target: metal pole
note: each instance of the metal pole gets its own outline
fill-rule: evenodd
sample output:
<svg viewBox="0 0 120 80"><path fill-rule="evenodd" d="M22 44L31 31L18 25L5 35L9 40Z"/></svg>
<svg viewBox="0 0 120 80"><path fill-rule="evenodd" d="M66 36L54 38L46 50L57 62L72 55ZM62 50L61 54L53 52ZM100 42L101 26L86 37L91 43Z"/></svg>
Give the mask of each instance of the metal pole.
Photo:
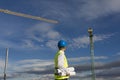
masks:
<svg viewBox="0 0 120 80"><path fill-rule="evenodd" d="M6 48L6 56L5 61L4 74L4 80L6 80L6 76L7 78L6 73L8 61L8 50L10 49Z"/></svg>
<svg viewBox="0 0 120 80"><path fill-rule="evenodd" d="M91 61L91 68L92 76L92 80L95 80L95 73L94 68L95 70L94 61L94 47L93 40L93 36L92 32L93 32L92 28L89 28L88 30L90 41L90 49Z"/></svg>

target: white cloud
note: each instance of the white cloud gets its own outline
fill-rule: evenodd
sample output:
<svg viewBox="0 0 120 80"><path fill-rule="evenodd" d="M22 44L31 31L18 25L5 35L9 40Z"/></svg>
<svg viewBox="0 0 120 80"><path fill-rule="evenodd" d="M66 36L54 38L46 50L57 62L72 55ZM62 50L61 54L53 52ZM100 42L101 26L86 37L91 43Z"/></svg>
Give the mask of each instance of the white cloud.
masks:
<svg viewBox="0 0 120 80"><path fill-rule="evenodd" d="M60 34L56 31L51 30L51 32L50 30L47 34L47 37L51 39L55 39L59 38Z"/></svg>
<svg viewBox="0 0 120 80"><path fill-rule="evenodd" d="M13 41L7 40L6 38L2 38L0 41L0 46L2 47L17 48L21 49L22 47L22 49L27 48L38 49L42 49L44 47L48 47L54 49L56 48L56 44L57 40L61 37L61 35L58 31L54 30L54 26L53 24L45 23L37 23L39 24L34 24L36 25L29 27L31 28L25 29L24 30L24 34L25 35L21 34L22 38L21 37L17 37L17 38L15 37L17 41L19 42L17 43L16 43ZM16 35L14 33L14 35L12 38L13 40L14 36L19 35L18 34L17 32Z"/></svg>
<svg viewBox="0 0 120 80"><path fill-rule="evenodd" d="M22 48L23 47L29 48L27 47L32 48L36 48L32 41L30 40L23 40L24 44L23 42Z"/></svg>
<svg viewBox="0 0 120 80"><path fill-rule="evenodd" d="M58 40L60 40L62 37L62 39L64 38L68 40L70 40L70 38L66 38L64 37L66 36L62 36L61 33L60 33L56 30L54 29L54 25L46 23L39 23L35 25L28 29L25 29L25 36L27 37L20 39L22 40L18 43L15 43L8 40L1 40L0 43L2 47L19 48L19 49L22 48L27 48L38 49L42 48L41 49L44 47L48 47L54 49L56 49ZM83 48L87 47L89 43L89 39L88 36L82 36L84 37L80 37L72 38L72 39L69 44L69 47L74 48ZM113 34L109 35L95 35L94 38L94 42L101 41L111 37ZM21 46L18 46L19 45Z"/></svg>
<svg viewBox="0 0 120 80"><path fill-rule="evenodd" d="M50 16L58 18L56 19L62 21L68 20L72 20L70 19L74 16L75 18L79 18L83 17L83 18L91 20L91 19L95 19L101 17L107 16L111 14L119 13L120 11L120 0L89 0L91 1L87 0L73 0L69 1L69 2L68 4L66 0L66 2L61 0L62 1L57 1L53 0L51 1L47 0L49 1L38 1L34 2L36 4L33 4L33 2L34 1L30 2L31 5L36 8L37 7L41 7L42 5L43 10L42 8L43 12L42 15L45 16ZM40 4L41 2L41 6ZM49 5L46 5L47 4ZM53 4L55 5L52 5ZM52 6L49 6L50 5Z"/></svg>
<svg viewBox="0 0 120 80"><path fill-rule="evenodd" d="M46 70L46 66L53 66L53 61L49 60L45 60L35 59L25 59L27 60L22 60L15 63L14 64L14 68L12 68L13 70L17 72L18 71L22 72L31 70L36 71L41 71ZM12 65L11 67L13 67Z"/></svg>
<svg viewBox="0 0 120 80"><path fill-rule="evenodd" d="M116 80L120 80L120 77L116 77Z"/></svg>
<svg viewBox="0 0 120 80"><path fill-rule="evenodd" d="M52 48L52 49L56 49L57 47L57 42L59 41L53 40L49 40L46 44L46 46Z"/></svg>
<svg viewBox="0 0 120 80"><path fill-rule="evenodd" d="M11 42L7 40L0 40L0 47L5 47L3 48L10 47L14 47L16 45Z"/></svg>
<svg viewBox="0 0 120 80"><path fill-rule="evenodd" d="M71 42L70 43L69 47L70 47L73 48L71 47L83 48L88 46L89 42L89 37L88 36L85 36L81 37L73 38ZM104 40L111 37L113 34L109 35L96 35L93 37L93 41L96 42Z"/></svg>
<svg viewBox="0 0 120 80"><path fill-rule="evenodd" d="M118 52L117 55L120 55L120 52Z"/></svg>
<svg viewBox="0 0 120 80"><path fill-rule="evenodd" d="M97 0L90 0L92 1L85 0L83 5L78 7L80 7L80 13L81 11L80 16L82 17L86 17L88 19L94 19L99 17L106 16L112 14L119 13L120 11L120 7L119 3L120 5L120 0L99 0L101 1Z"/></svg>
<svg viewBox="0 0 120 80"><path fill-rule="evenodd" d="M111 37L112 36L114 35L112 34L108 34L106 35L95 35L93 39L95 40L93 41L99 41L104 40Z"/></svg>
<svg viewBox="0 0 120 80"><path fill-rule="evenodd" d="M18 61L10 62L9 60L9 64L7 68L7 76L8 78L13 80L13 79L17 80L15 79L20 79L20 80L24 78L24 79L29 80L33 78L38 78L39 76L39 79L42 78L42 74L38 76L39 75L32 75L37 73L35 72L39 72L42 73L43 70L43 72L46 71L48 69L53 69L54 64L52 60L48 60L34 59L27 59ZM0 60L0 79L4 78L3 77L4 64L3 66L4 62L3 60ZM48 75L46 74L47 75L45 76L49 76L49 72ZM32 73L29 73L30 72Z"/></svg>
<svg viewBox="0 0 120 80"><path fill-rule="evenodd" d="M73 2L72 5L73 3L72 7L70 4L63 1L59 1L59 2L53 0L51 1L41 1L39 2L44 3L41 5L38 4L41 4L37 1L34 2L34 4L30 2L32 6L32 7L36 7L36 3L38 8L38 6L43 6L41 7L45 8L45 5L42 5L45 4L50 4L55 3L55 5L51 5L51 6L43 10L45 10L45 12L43 11L45 14L43 15L49 15L60 16L58 17L62 19L61 20L67 19L67 20L72 17L69 17L74 15L75 18L82 17L89 19L92 19L97 18L103 16L110 15L108 14L116 13L120 11L120 4L119 6L120 0L99 0L90 0L92 1L85 0L75 1L73 0L69 2ZM13 31L15 36L19 34L19 36L23 36L21 37L11 37L13 38L11 39L16 38L20 39L17 41L22 40L19 42L21 47L18 46L18 44L9 41L5 39L1 39L0 43L2 47L6 47L19 48L34 48L36 49L44 47L42 46L46 47L44 46L54 49L57 47L54 47L59 39L64 38L66 39L59 31L55 30L54 26L55 26L54 24L44 23L38 23L34 25L29 27L30 28L25 28L25 30L19 28L21 32L22 31L25 32L24 35L18 32L18 29L14 29L14 32L13 30L7 31L9 32L3 35L13 35ZM87 36L82 36L84 37L79 37L73 38L69 45L72 49L72 47L82 48L86 47L89 43L89 40ZM94 41L100 41L108 38L111 36L105 35L96 35L98 36L94 36ZM38 43L34 43L34 42L38 42ZM39 42L41 44L38 44ZM83 3L85 4L80 4ZM5 31L4 29L3 32ZM50 5L46 5L48 6ZM74 5L75 4L77 5Z"/></svg>
<svg viewBox="0 0 120 80"><path fill-rule="evenodd" d="M75 38L73 39L72 44L69 45L72 47L79 47L77 48L85 47L88 43L89 45L89 40L87 36L83 36L85 37L81 37Z"/></svg>
<svg viewBox="0 0 120 80"><path fill-rule="evenodd" d="M54 30L54 26L53 24L43 23L40 23L36 24L34 26L30 26L30 28L26 29L24 29L24 35L22 34L19 35L23 37L15 37L15 36L20 34L16 33L18 31L15 31L13 36L11 38L11 41L5 38L9 38L11 36L9 36L2 38L1 37L0 43L0 47L6 47L13 48L17 48L21 49L22 47L22 49L27 48L38 49L42 49L44 47L56 48L52 46L56 45L57 38L58 40L61 36L61 35L58 31ZM16 38L16 41L18 41L18 43L16 43L13 41L12 40L14 38ZM2 35L5 36L6 36L6 34Z"/></svg>
<svg viewBox="0 0 120 80"><path fill-rule="evenodd" d="M1 59L0 60L0 76L2 72L3 74L4 68L5 61Z"/></svg>
<svg viewBox="0 0 120 80"><path fill-rule="evenodd" d="M56 44L56 40L60 38L61 36L61 35L58 31L54 30L54 25L46 23L40 23L36 24L36 25L31 27L31 28L26 31L27 37L28 39L23 40L24 44L25 42L24 46L29 47L39 48L44 46L49 47L54 49ZM37 44L32 42L35 41L36 41L40 43L40 45L39 46L35 45Z"/></svg>
<svg viewBox="0 0 120 80"><path fill-rule="evenodd" d="M53 78L53 74L49 74L49 72L44 72L47 73L43 75L39 73L42 73L42 71L45 71L49 69L53 69L53 67L54 69L53 64L54 66L53 61L49 60L32 59L26 59L24 60L18 61L13 64L10 65L8 69L8 72L12 71L12 73L9 73L8 76L12 78L17 79L21 78L28 79L33 80L31 79L35 80L34 79L38 80L45 79L49 79L50 77L50 80L54 79ZM117 67L118 68L114 67L110 68L109 65L114 63L105 63L101 62L100 64L100 62L96 62L95 64L97 72L96 70L96 73L98 76L95 78L99 80L100 79L101 80L101 78L99 78L99 75L99 74L104 73L104 74L109 76L112 73L116 74L117 71L119 74L119 68ZM83 65L78 65L80 70L84 70L79 73L79 71L75 77L77 80L80 77L84 79L86 78L90 78L87 76L90 75L88 72L90 69L90 64L81 64ZM91 58L89 57L81 57L79 58L70 58L72 61L85 60L83 61L88 60ZM109 57L103 56L97 56L96 55L95 60L103 59L107 59ZM107 80L108 77L106 76L107 77L102 76L104 80ZM117 79L115 80L119 80L119 77L115 76L112 76ZM38 74L40 75L34 75L32 74L37 74L37 72L39 72ZM85 66L87 68L87 72L85 68ZM71 80L74 80L74 78L71 78ZM112 66L114 66L113 64ZM98 67L98 71L97 69ZM110 76L109 78L111 78ZM11 69L13 70L10 70Z"/></svg>
<svg viewBox="0 0 120 80"><path fill-rule="evenodd" d="M27 30L27 33L29 37L34 39L38 41L43 41L45 39L56 39L60 37L60 33L54 30L53 25L54 27L54 25L46 23L40 23L36 24L36 25L31 27L31 28ZM38 40L39 39L41 40Z"/></svg>
<svg viewBox="0 0 120 80"><path fill-rule="evenodd" d="M16 63L23 64L37 64L37 65L41 63L42 61L43 64L39 66L42 67L40 66L45 66L53 64L54 63L50 60L46 60L34 59L25 59L27 60L22 60Z"/></svg>
<svg viewBox="0 0 120 80"><path fill-rule="evenodd" d="M85 56L87 57L84 57L72 58L67 59L71 62L76 62L87 61L91 60L91 57ZM95 56L94 58L95 60L99 60L108 59L108 57L104 56Z"/></svg>

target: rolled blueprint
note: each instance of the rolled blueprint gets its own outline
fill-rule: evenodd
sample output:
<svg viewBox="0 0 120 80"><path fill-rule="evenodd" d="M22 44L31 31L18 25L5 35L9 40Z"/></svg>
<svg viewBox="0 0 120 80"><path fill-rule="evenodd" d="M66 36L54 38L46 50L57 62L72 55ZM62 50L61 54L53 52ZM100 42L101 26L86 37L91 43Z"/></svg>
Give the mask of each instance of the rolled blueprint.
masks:
<svg viewBox="0 0 120 80"><path fill-rule="evenodd" d="M66 68L68 72L71 72L75 71L74 67L68 67L70 68Z"/></svg>

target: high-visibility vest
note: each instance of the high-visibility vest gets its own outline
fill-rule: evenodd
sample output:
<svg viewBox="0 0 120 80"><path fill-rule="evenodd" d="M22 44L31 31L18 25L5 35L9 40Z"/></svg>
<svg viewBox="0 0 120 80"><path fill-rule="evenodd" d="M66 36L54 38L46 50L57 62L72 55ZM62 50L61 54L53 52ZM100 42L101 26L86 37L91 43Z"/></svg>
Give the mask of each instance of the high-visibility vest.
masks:
<svg viewBox="0 0 120 80"><path fill-rule="evenodd" d="M62 54L60 51L60 49L56 54L54 61L55 65L55 68L59 68L58 65L58 58L60 54ZM65 76L55 75L55 79L62 79L69 78L69 76ZM66 56L64 54L64 68L68 68L68 64Z"/></svg>

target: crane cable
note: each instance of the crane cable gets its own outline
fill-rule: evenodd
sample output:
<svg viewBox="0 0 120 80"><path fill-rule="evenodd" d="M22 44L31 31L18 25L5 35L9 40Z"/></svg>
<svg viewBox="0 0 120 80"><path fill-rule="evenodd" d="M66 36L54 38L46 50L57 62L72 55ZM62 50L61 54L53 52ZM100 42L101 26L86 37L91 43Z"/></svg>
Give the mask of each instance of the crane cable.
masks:
<svg viewBox="0 0 120 80"><path fill-rule="evenodd" d="M54 20L52 20L40 17L36 16L34 16L27 14L20 13L11 11L10 10L0 9L0 12L3 12L4 13L13 15L18 16L29 18L33 19L47 22L52 23L58 23L58 21Z"/></svg>

